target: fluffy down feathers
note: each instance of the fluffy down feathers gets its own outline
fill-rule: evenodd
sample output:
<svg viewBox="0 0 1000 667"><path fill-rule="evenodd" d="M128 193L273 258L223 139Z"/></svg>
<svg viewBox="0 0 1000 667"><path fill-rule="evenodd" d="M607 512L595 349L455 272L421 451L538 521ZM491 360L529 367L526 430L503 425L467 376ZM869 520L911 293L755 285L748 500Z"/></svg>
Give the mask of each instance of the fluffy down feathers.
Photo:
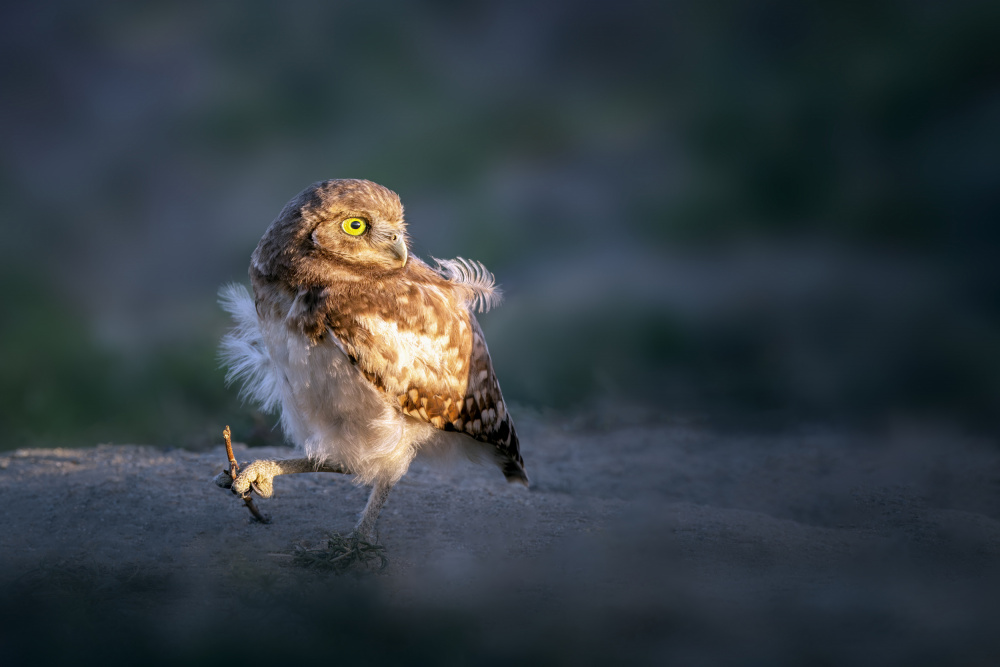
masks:
<svg viewBox="0 0 1000 667"><path fill-rule="evenodd" d="M279 407L281 400L278 377L271 363L270 356L259 327L258 317L253 299L243 285L229 284L220 289L219 302L222 307L234 320L234 327L223 337L220 347L220 359L227 369L226 384L239 382L241 386L240 397L256 404L265 412L272 412Z"/></svg>
<svg viewBox="0 0 1000 667"><path fill-rule="evenodd" d="M482 263L459 257L453 260L443 260L432 258L437 265L437 271L444 277L465 293L465 304L470 308L482 313L499 306L502 301L502 290L496 286L494 276Z"/></svg>

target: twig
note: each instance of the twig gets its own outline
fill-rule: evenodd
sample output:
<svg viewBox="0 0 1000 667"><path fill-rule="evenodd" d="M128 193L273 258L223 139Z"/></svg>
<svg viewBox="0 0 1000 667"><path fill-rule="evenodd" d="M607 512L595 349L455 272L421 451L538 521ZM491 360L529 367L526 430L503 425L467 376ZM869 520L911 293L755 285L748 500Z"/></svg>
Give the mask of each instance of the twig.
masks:
<svg viewBox="0 0 1000 667"><path fill-rule="evenodd" d="M232 479L235 479L239 467L234 455L231 442L231 430L229 425L226 425L223 434L228 458L230 466L229 472Z"/></svg>
<svg viewBox="0 0 1000 667"><path fill-rule="evenodd" d="M229 474L232 480L235 481L239 468L233 452L231 441L231 428L226 424L223 435L230 467ZM269 523L270 518L259 511L254 502L250 490L241 496L250 512L257 521L265 524Z"/></svg>

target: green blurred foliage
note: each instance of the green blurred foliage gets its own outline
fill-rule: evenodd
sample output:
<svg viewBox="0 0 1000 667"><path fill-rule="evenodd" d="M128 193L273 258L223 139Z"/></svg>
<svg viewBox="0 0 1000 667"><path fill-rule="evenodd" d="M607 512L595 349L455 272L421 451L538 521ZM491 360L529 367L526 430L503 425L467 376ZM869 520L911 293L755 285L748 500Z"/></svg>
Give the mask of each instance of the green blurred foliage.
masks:
<svg viewBox="0 0 1000 667"><path fill-rule="evenodd" d="M208 339L199 344L175 347L135 356L117 351L93 339L85 318L54 290L35 284L25 288L22 276L0 275L0 290L12 297L6 304L14 317L6 318L0 330L0 386L0 449L34 446L87 446L102 442L143 443L201 448L219 444L224 423L231 423L240 440L254 444L277 444L281 435L269 428L274 421L240 404L233 392L224 386L224 372L219 368L214 340Z"/></svg>

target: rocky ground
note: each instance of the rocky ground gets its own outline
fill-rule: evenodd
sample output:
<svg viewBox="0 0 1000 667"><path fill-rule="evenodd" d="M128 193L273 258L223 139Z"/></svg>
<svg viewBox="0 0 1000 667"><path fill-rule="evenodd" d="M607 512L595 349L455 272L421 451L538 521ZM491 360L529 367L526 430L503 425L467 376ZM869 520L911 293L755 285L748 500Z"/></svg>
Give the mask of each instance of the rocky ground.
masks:
<svg viewBox="0 0 1000 667"><path fill-rule="evenodd" d="M444 468L418 461L392 494L378 528L390 562L386 569L336 574L305 569L292 558L296 546L319 547L331 531L349 532L368 495L346 478L325 473L277 478L275 499L258 502L272 523L253 523L242 502L210 482L226 463L222 447L205 452L130 446L19 450L0 455L0 602L0 648L5 664L142 662L155 664L312 658L440 664L587 664L612 662L702 664L990 664L1000 652L1000 560L1000 447L994 442L940 429L901 426L877 437L816 428L748 434L692 421L644 418L616 425L533 416L519 421L532 488L506 484L497 471L464 463ZM236 446L237 459L283 456L287 451Z"/></svg>

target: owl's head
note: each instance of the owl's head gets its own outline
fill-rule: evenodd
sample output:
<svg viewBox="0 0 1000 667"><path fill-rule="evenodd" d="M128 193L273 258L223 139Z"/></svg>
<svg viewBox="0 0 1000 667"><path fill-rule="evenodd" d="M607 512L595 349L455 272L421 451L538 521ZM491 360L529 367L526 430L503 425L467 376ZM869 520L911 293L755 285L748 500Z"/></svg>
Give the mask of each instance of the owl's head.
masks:
<svg viewBox="0 0 1000 667"><path fill-rule="evenodd" d="M340 269L357 273L382 274L402 269L407 264L408 252L402 204L397 194L382 186L367 180L339 179L314 183L289 202L265 233L252 258L252 267L265 275L318 282L330 271Z"/></svg>

